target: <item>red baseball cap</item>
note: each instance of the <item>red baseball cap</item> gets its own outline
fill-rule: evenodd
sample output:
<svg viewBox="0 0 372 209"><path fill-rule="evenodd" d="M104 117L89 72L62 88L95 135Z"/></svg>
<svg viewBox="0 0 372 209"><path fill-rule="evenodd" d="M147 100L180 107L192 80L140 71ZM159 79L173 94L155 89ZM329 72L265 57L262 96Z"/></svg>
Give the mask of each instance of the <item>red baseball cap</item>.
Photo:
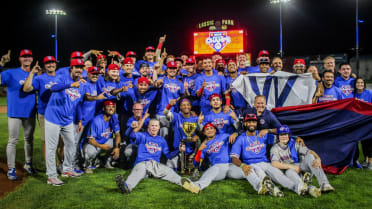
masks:
<svg viewBox="0 0 372 209"><path fill-rule="evenodd" d="M140 79L139 77L137 82L138 84L143 83L149 84L149 82L148 78L144 77L140 77Z"/></svg>
<svg viewBox="0 0 372 209"><path fill-rule="evenodd" d="M31 50L25 49L24 49L20 51L20 55L19 56L21 57L27 55L32 56L33 55Z"/></svg>
<svg viewBox="0 0 372 209"><path fill-rule="evenodd" d="M256 114L250 113L249 113L245 115L245 120L243 121L253 120L257 121L257 117Z"/></svg>
<svg viewBox="0 0 372 209"><path fill-rule="evenodd" d="M111 64L109 65L108 66L108 71L113 70L119 70L119 66L115 64Z"/></svg>
<svg viewBox="0 0 372 209"><path fill-rule="evenodd" d="M97 61L101 59L106 59L106 56L102 54L101 54L97 56Z"/></svg>
<svg viewBox="0 0 372 209"><path fill-rule="evenodd" d="M73 53L72 51L71 58L71 59L78 58L83 58L83 53L79 51L74 51Z"/></svg>
<svg viewBox="0 0 372 209"><path fill-rule="evenodd" d="M227 64L231 63L231 62L236 64L236 61L231 59L230 59Z"/></svg>
<svg viewBox="0 0 372 209"><path fill-rule="evenodd" d="M126 53L126 57L131 56L136 56L136 53L132 51L129 51Z"/></svg>
<svg viewBox="0 0 372 209"><path fill-rule="evenodd" d="M46 56L45 58L44 56L43 62L44 64L48 62L56 62L56 60L54 56Z"/></svg>
<svg viewBox="0 0 372 209"><path fill-rule="evenodd" d="M81 59L73 59L72 61L71 59L70 66L70 67L75 66L85 66L83 60Z"/></svg>
<svg viewBox="0 0 372 209"><path fill-rule="evenodd" d="M263 55L269 56L269 52L266 50L261 50L258 55L259 57Z"/></svg>
<svg viewBox="0 0 372 209"><path fill-rule="evenodd" d="M128 57L123 60L123 64L134 64L133 59L129 57Z"/></svg>
<svg viewBox="0 0 372 209"><path fill-rule="evenodd" d="M221 96L219 94L213 93L215 94L210 95L209 100L211 100L215 97L219 97L221 100Z"/></svg>
<svg viewBox="0 0 372 209"><path fill-rule="evenodd" d="M194 59L190 57L191 58L187 58L186 60L186 64L195 64L195 59Z"/></svg>
<svg viewBox="0 0 372 209"><path fill-rule="evenodd" d="M104 102L104 106L113 105L115 106L115 103L113 101L109 100L108 100Z"/></svg>
<svg viewBox="0 0 372 209"><path fill-rule="evenodd" d="M153 46L149 46L146 48L146 52L149 51L155 51L155 48Z"/></svg>
<svg viewBox="0 0 372 209"><path fill-rule="evenodd" d="M221 63L225 65L226 63L224 59L218 59L217 61L216 59L216 64L220 64Z"/></svg>
<svg viewBox="0 0 372 209"><path fill-rule="evenodd" d="M203 128L203 132L206 128L211 127L212 127L216 129L217 131L217 128L213 125L215 124L208 122L210 123L206 123Z"/></svg>
<svg viewBox="0 0 372 209"><path fill-rule="evenodd" d="M100 71L96 66L92 66L88 68L88 73L95 74L99 74L100 72Z"/></svg>
<svg viewBox="0 0 372 209"><path fill-rule="evenodd" d="M304 59L295 59L293 65L300 64L306 65Z"/></svg>
<svg viewBox="0 0 372 209"><path fill-rule="evenodd" d="M177 63L174 61L169 61L167 64L167 68L177 68Z"/></svg>

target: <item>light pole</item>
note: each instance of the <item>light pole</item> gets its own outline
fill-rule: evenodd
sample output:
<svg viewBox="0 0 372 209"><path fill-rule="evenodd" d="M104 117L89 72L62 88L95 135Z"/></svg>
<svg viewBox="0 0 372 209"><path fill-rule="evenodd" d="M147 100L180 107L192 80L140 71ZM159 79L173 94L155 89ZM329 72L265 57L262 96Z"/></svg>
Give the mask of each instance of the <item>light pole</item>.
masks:
<svg viewBox="0 0 372 209"><path fill-rule="evenodd" d="M359 17L358 0L356 0L356 49L355 47L356 53L356 67L357 75L359 75Z"/></svg>
<svg viewBox="0 0 372 209"><path fill-rule="evenodd" d="M273 4L279 4L280 14L280 49L279 53L281 58L283 57L283 39L282 22L282 4L291 1L289 0L270 0L270 3Z"/></svg>
<svg viewBox="0 0 372 209"><path fill-rule="evenodd" d="M54 15L55 17L55 31L54 35L51 36L55 39L55 57L57 61L58 59L58 38L57 34L58 24L58 15L67 15L65 14L67 13L62 10L54 9L50 9L52 10L46 10L46 14L49 15Z"/></svg>

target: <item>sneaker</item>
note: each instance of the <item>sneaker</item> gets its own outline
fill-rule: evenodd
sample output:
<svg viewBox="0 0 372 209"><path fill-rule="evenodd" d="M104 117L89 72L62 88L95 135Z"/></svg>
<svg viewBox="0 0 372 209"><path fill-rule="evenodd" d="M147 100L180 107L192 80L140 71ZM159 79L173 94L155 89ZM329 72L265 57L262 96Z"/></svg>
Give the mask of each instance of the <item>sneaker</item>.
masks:
<svg viewBox="0 0 372 209"><path fill-rule="evenodd" d="M123 177L119 174L114 178L116 179L116 183L119 188L123 194L128 194L130 191L126 183L125 182Z"/></svg>
<svg viewBox="0 0 372 209"><path fill-rule="evenodd" d="M26 163L23 168L30 174L32 175L36 174L36 172L33 167L32 164L33 163Z"/></svg>
<svg viewBox="0 0 372 209"><path fill-rule="evenodd" d="M57 178L48 178L47 183L48 184L50 184L54 186L60 186L64 185L64 182Z"/></svg>
<svg viewBox="0 0 372 209"><path fill-rule="evenodd" d="M9 180L17 180L16 169L14 168L10 168L8 171L7 175Z"/></svg>
<svg viewBox="0 0 372 209"><path fill-rule="evenodd" d="M321 186L321 191L324 192L331 192L336 190L328 183L326 183Z"/></svg>
<svg viewBox="0 0 372 209"><path fill-rule="evenodd" d="M84 172L84 171L77 168L74 168L74 171L79 174L83 174Z"/></svg>
<svg viewBox="0 0 372 209"><path fill-rule="evenodd" d="M312 197L316 198L321 196L321 189L314 186L310 186L309 189L309 193Z"/></svg>
<svg viewBox="0 0 372 209"><path fill-rule="evenodd" d="M369 165L370 164L366 161L363 161L361 164L361 165L363 168L367 168Z"/></svg>
<svg viewBox="0 0 372 209"><path fill-rule="evenodd" d="M190 179L183 177L181 179L181 183L182 187L191 192L196 194L200 193L200 188L198 186L194 185Z"/></svg>
<svg viewBox="0 0 372 209"><path fill-rule="evenodd" d="M268 191L268 192L271 196L278 197L284 197L284 193L277 187L275 185L272 181L268 176L265 176L264 180L263 181L264 185Z"/></svg>
<svg viewBox="0 0 372 209"><path fill-rule="evenodd" d="M267 176L265 176L262 180L260 184L260 189L258 190L258 194L260 195L264 195L269 193L269 188L265 185L269 183L266 183L267 180L269 180L271 179Z"/></svg>
<svg viewBox="0 0 372 209"><path fill-rule="evenodd" d="M89 167L87 168L86 168L84 172L87 174L91 174L95 172L92 171L94 170Z"/></svg>
<svg viewBox="0 0 372 209"><path fill-rule="evenodd" d="M191 181L198 181L200 178L200 173L198 169L194 169L194 170L190 178Z"/></svg>
<svg viewBox="0 0 372 209"><path fill-rule="evenodd" d="M67 172L62 172L61 176L64 177L74 177L72 178L76 177L80 177L82 175L78 173L77 173L74 171L71 171Z"/></svg>

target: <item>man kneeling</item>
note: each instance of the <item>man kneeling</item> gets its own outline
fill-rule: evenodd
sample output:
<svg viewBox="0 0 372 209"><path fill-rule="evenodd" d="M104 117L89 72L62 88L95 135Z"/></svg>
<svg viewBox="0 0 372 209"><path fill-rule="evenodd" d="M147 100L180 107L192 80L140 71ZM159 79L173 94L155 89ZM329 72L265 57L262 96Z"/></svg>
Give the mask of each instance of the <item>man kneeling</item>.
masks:
<svg viewBox="0 0 372 209"><path fill-rule="evenodd" d="M138 147L137 156L134 168L131 172L126 181L124 179L119 173L116 177L116 181L117 185L120 189L123 194L128 193L133 190L136 186L141 180L150 176L157 178L163 179L176 184L181 185L181 177L172 169L163 164L160 163L160 158L163 153L169 160L176 155L181 151L185 151L185 146L180 146L179 149L172 152L169 152L168 146L166 140L162 137L158 135L160 127L160 122L156 119L150 119L148 127L148 132L131 132L130 137Z"/></svg>

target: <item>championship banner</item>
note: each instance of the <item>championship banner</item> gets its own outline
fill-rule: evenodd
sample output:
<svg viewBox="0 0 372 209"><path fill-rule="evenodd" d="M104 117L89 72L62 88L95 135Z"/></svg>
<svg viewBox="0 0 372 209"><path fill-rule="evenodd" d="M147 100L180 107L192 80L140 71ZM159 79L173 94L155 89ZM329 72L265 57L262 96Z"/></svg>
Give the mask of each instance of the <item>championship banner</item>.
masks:
<svg viewBox="0 0 372 209"><path fill-rule="evenodd" d="M272 111L280 122L289 126L293 135L302 137L308 147L319 155L322 161L323 168L326 172L340 174L346 167L352 163L354 153L357 147L358 141L363 140L372 140L372 104L368 103L352 98L335 101L327 102L316 104L276 108L272 109Z"/></svg>
<svg viewBox="0 0 372 209"><path fill-rule="evenodd" d="M273 74L265 73L256 73L239 76L231 85L243 96L250 106L253 106L255 97L257 95L261 95L265 96L267 101L266 108L270 110L275 107L292 106L298 105L311 104L313 96L316 90L316 83L312 76L310 73L300 74L296 74L279 71Z"/></svg>

